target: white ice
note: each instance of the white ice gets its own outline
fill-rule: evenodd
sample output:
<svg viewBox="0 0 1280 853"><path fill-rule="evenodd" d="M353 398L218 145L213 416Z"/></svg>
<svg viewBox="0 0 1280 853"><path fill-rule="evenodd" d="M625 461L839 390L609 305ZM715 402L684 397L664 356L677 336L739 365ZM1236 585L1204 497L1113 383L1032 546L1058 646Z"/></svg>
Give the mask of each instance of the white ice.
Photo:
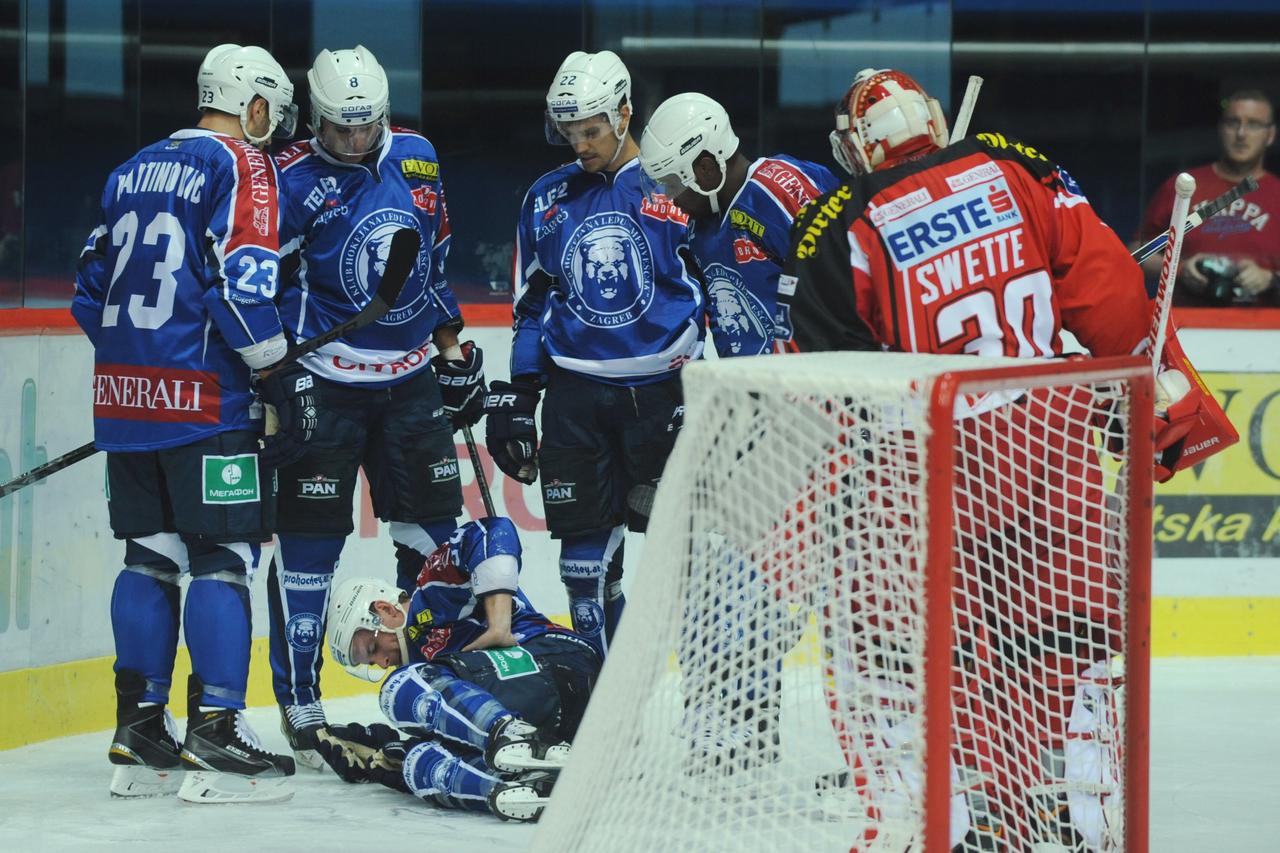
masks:
<svg viewBox="0 0 1280 853"><path fill-rule="evenodd" d="M287 804L194 806L171 799L124 801L111 799L106 792L112 769L106 760L109 730L0 752L0 851L85 851L126 844L131 850L221 851L230 853L339 850L343 849L438 850L453 853L491 853L526 850L531 840L531 826L504 823L486 815L436 809L399 793L371 785L346 785L331 774L301 770L294 780L296 795ZM1151 720L1151 852L1156 853L1248 853L1280 850L1280 658L1208 658L1155 660ZM330 721L375 721L379 716L375 698L369 696L326 703ZM252 709L249 718L269 749L284 750L275 709ZM679 838L668 849L679 852Z"/></svg>

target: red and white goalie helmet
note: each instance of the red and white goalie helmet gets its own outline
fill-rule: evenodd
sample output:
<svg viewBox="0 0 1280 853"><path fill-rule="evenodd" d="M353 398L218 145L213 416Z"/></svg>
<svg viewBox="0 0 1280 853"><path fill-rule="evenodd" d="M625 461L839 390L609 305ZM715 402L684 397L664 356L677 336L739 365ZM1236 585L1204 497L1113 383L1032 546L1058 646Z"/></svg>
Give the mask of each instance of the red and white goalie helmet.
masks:
<svg viewBox="0 0 1280 853"><path fill-rule="evenodd" d="M848 172L855 175L869 173L880 167L895 165L906 158L946 147L948 140L947 124L938 101L927 94L913 78L898 70L866 68L858 73L836 110L836 129L829 134L834 157Z"/></svg>

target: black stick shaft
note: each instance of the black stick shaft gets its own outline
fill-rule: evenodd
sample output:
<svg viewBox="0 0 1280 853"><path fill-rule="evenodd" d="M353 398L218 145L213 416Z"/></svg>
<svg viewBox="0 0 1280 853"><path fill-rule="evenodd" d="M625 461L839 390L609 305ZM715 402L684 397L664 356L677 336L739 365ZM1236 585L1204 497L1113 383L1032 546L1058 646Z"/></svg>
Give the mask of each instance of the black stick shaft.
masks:
<svg viewBox="0 0 1280 853"><path fill-rule="evenodd" d="M497 515L491 496L486 476L485 476L473 434L470 426L463 426L463 434L472 464L475 477L480 492L487 516L492 517Z"/></svg>
<svg viewBox="0 0 1280 853"><path fill-rule="evenodd" d="M1200 203L1188 217L1184 226L1184 234L1201 225L1204 221L1222 211L1232 203L1258 187L1256 179L1249 177L1215 199ZM1140 263L1158 252L1162 252L1167 241L1167 229L1134 251L1131 256Z"/></svg>

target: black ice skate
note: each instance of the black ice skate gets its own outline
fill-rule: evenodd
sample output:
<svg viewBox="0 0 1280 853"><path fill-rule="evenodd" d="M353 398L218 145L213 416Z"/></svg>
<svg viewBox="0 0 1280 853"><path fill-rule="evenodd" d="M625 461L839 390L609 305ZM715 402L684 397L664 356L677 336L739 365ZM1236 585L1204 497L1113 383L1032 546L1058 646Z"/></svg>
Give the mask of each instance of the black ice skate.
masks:
<svg viewBox="0 0 1280 853"><path fill-rule="evenodd" d="M117 726L109 751L109 760L115 767L110 788L112 797L130 798L172 795L179 790L182 779L175 725L172 716L163 705L139 706L145 691L145 678L136 671L123 670L116 673L115 683L117 695Z"/></svg>
<svg viewBox="0 0 1280 853"><path fill-rule="evenodd" d="M317 735L320 729L327 724L323 708L320 701L303 705L287 705L281 707L281 731L285 736L292 751L296 763L315 770L323 770L326 765L317 748Z"/></svg>
<svg viewBox="0 0 1280 853"><path fill-rule="evenodd" d="M537 728L514 717L504 717L495 724L490 732L485 755L486 764L497 773L518 773L529 770L560 770L568 760L570 748L569 743L552 741L542 736Z"/></svg>
<svg viewBox="0 0 1280 853"><path fill-rule="evenodd" d="M519 775L511 780L501 782L493 788L488 797L489 810L502 820L529 822L538 821L549 800L558 773L543 771L531 771Z"/></svg>
<svg viewBox="0 0 1280 853"><path fill-rule="evenodd" d="M181 751L182 762L187 771L179 793L180 799L195 803L258 802L279 802L291 798L294 794L286 779L295 773L294 760L287 756L273 754L264 750L241 711L221 708L201 710L199 702L203 687L198 678L193 674L189 680L188 701L189 712L187 732Z"/></svg>

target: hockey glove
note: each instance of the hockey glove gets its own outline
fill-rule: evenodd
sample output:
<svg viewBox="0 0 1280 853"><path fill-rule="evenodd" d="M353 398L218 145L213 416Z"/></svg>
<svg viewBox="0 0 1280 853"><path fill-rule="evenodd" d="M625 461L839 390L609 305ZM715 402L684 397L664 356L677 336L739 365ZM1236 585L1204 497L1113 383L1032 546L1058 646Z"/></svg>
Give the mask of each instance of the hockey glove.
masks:
<svg viewBox="0 0 1280 853"><path fill-rule="evenodd" d="M383 748L398 741L402 736L398 730L384 724L352 724L322 726L316 734L317 750L326 762L343 781L350 783L377 781L372 770L375 758Z"/></svg>
<svg viewBox="0 0 1280 853"><path fill-rule="evenodd" d="M534 416L539 400L539 389L532 383L494 381L484 399L483 410L486 417L486 441L487 447L496 464L508 476L526 484L531 484L537 479L537 464L536 455L538 440Z"/></svg>
<svg viewBox="0 0 1280 853"><path fill-rule="evenodd" d="M280 468L300 459L306 452L305 444L312 438L318 426L318 411L314 390L314 376L300 364L291 362L274 369L269 369L263 376L254 378L254 387L265 404L274 409L276 421L273 425L269 409L265 436L260 441L260 461L267 467Z"/></svg>
<svg viewBox="0 0 1280 853"><path fill-rule="evenodd" d="M443 352L432 358L431 363L438 380L445 412L450 416L454 430L477 424L483 413L483 399L487 390L483 370L483 351L471 341L460 344L461 358L449 359Z"/></svg>

